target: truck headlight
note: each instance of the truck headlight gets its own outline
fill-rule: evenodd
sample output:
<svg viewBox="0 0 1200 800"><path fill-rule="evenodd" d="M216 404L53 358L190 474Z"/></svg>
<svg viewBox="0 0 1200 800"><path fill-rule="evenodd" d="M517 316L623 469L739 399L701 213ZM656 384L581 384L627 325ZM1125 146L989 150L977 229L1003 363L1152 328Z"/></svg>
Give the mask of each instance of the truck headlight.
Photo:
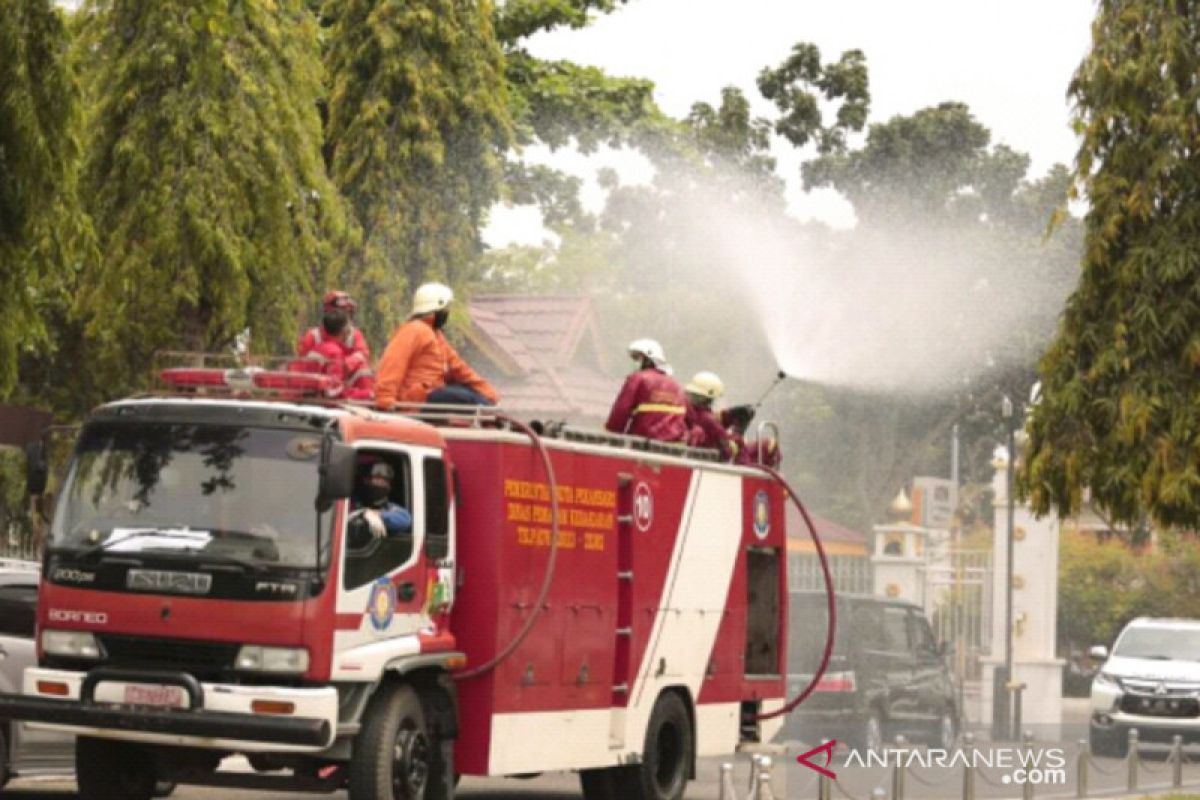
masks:
<svg viewBox="0 0 1200 800"><path fill-rule="evenodd" d="M1104 671L1099 671L1094 678L1094 685L1102 687L1120 689L1121 686L1118 678Z"/></svg>
<svg viewBox="0 0 1200 800"><path fill-rule="evenodd" d="M84 659L99 659L101 655L99 645L94 635L89 632L53 630L43 630L41 634L41 642L43 651L47 654Z"/></svg>
<svg viewBox="0 0 1200 800"><path fill-rule="evenodd" d="M245 645L240 650L235 662L235 668L239 670L291 674L301 674L307 671L309 664L309 654L306 648L287 648Z"/></svg>

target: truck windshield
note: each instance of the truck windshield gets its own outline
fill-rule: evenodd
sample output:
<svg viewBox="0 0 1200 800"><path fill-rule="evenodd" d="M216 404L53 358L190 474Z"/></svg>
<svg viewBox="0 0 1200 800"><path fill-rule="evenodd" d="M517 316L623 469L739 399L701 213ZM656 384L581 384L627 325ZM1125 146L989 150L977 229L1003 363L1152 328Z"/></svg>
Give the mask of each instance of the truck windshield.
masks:
<svg viewBox="0 0 1200 800"><path fill-rule="evenodd" d="M1131 627L1123 633L1116 646L1113 655L1122 657L1165 660L1200 661L1200 629L1188 629L1177 627L1145 627Z"/></svg>
<svg viewBox="0 0 1200 800"><path fill-rule="evenodd" d="M97 553L189 556L290 567L312 567L316 559L316 525L314 503L318 488L319 434L300 431L189 423L93 423L83 430L52 526L51 547ZM327 537L331 514L325 514L323 537Z"/></svg>

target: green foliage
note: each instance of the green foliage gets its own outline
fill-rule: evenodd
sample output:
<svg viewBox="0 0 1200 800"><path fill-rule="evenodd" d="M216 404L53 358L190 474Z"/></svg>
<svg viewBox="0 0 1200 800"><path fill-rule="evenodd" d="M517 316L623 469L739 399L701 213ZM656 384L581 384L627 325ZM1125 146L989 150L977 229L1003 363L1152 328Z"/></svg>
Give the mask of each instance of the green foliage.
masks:
<svg viewBox="0 0 1200 800"><path fill-rule="evenodd" d="M419 282L436 279L459 285L470 281L481 248L478 231L489 208L499 195L502 157L510 142L503 58L493 30L490 3L463 3L452 0L349 0L328 4L326 13L335 20L329 34L328 64L331 82L326 146L332 179L349 201L363 232L362 246L352 255L343 285L361 297L360 321L378 346L407 312L406 297Z"/></svg>
<svg viewBox="0 0 1200 800"><path fill-rule="evenodd" d="M1080 647L1101 644L1110 645L1126 623L1138 616L1191 617L1200 614L1200 542L1194 537L1168 533L1160 535L1157 548L1151 552L1136 552L1114 537L1098 543L1092 535L1064 533L1060 542L1058 612L1058 634L1061 641Z"/></svg>
<svg viewBox="0 0 1200 800"><path fill-rule="evenodd" d="M18 355L40 356L53 347L54 331L45 324L46 311L73 260L86 249L87 227L75 201L75 184L78 161L78 91L66 62L67 35L61 14L46 0L1 0L0 5L0 266L0 398L7 395L16 387Z"/></svg>
<svg viewBox="0 0 1200 800"><path fill-rule="evenodd" d="M1123 626L1139 613L1138 598L1145 581L1142 563L1125 545L1115 540L1098 544L1092 536L1064 533L1060 541L1058 588L1058 635L1060 640L1082 647L1098 644L1110 645Z"/></svg>
<svg viewBox="0 0 1200 800"><path fill-rule="evenodd" d="M535 58L519 48L506 54L506 80L511 111L520 144L541 143L555 149L573 144L583 153L591 153L601 144L619 146L630 143L651 143L654 135L670 124L653 103L653 83L645 79L610 77L599 68L579 65L565 61L547 61Z"/></svg>
<svg viewBox="0 0 1200 800"><path fill-rule="evenodd" d="M21 516L26 502L25 485L25 456L18 447L0 446L0 523L6 519ZM0 535L4 533L2 524L0 524Z"/></svg>
<svg viewBox="0 0 1200 800"><path fill-rule="evenodd" d="M837 62L821 65L819 48L814 44L802 42L795 45L791 54L781 65L773 69L763 69L758 78L758 87L763 96L774 103L782 115L775 123L775 131L795 146L800 147L814 140L820 153L825 154L844 151L847 133L860 131L867 121L870 99L868 73L864 54L858 50L846 51ZM825 125L821 107L822 98L825 102L841 101L832 124Z"/></svg>
<svg viewBox="0 0 1200 800"><path fill-rule="evenodd" d="M79 45L91 105L83 194L99 235L101 261L82 276L77 312L86 325L90 350L110 392L143 378L152 352L162 349L221 350L249 327L255 349L277 352L290 345L302 317L334 271L334 244L345 230L341 201L324 174L316 102L321 93L321 68L316 56L316 23L300 0L248 0L233 5L217 0L182 5L151 0L92 0Z"/></svg>
<svg viewBox="0 0 1200 800"><path fill-rule="evenodd" d="M1200 230L1200 204L1195 201L1200 176L1200 120L1195 111L1200 98L1200 29L1195 2L1167 3L1135 0L1100 3L1093 31L1093 45L1070 86L1081 141L1074 176L1088 203L1082 271L1056 338L1041 360L1042 400L1030 421L1030 460L1022 479L1036 510L1069 514L1078 508L1085 491L1118 522L1133 523L1146 514L1161 525L1195 528L1200 522Z"/></svg>
<svg viewBox="0 0 1200 800"><path fill-rule="evenodd" d="M592 10L608 13L627 0L505 0L497 9L495 17L495 28L499 39L505 43L512 43L537 33L560 27L581 28L589 24Z"/></svg>

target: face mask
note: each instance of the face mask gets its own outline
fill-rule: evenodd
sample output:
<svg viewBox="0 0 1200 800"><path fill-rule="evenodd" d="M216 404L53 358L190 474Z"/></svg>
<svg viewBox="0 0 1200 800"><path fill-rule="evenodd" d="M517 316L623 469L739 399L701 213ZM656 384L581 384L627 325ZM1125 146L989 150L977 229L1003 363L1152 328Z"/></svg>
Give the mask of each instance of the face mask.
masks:
<svg viewBox="0 0 1200 800"><path fill-rule="evenodd" d="M449 309L442 309L435 313L433 325L435 329L440 329L444 327L448 320L449 316Z"/></svg>
<svg viewBox="0 0 1200 800"><path fill-rule="evenodd" d="M373 505L378 505L388 499L389 492L388 487L371 484L366 487L366 496L368 504Z"/></svg>
<svg viewBox="0 0 1200 800"><path fill-rule="evenodd" d="M348 321L348 316L344 311L338 310L332 310L324 313L322 323L323 328L330 334L335 336L340 334L344 331Z"/></svg>

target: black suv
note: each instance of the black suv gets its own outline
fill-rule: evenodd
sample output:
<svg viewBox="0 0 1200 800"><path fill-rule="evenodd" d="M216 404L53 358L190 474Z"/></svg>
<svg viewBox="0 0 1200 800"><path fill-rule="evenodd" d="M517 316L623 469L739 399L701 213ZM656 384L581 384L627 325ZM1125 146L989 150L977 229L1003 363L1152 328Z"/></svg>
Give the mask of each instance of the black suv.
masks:
<svg viewBox="0 0 1200 800"><path fill-rule="evenodd" d="M858 750L876 750L891 743L896 734L948 749L954 746L960 724L956 687L943 658L944 648L937 642L921 609L913 604L869 596L841 595L837 598L837 629L834 651L827 671L815 691L788 719L783 736L813 743L835 738ZM827 600L824 592L795 592L790 595L789 622L789 696L794 696L807 685L823 653L827 621Z"/></svg>

